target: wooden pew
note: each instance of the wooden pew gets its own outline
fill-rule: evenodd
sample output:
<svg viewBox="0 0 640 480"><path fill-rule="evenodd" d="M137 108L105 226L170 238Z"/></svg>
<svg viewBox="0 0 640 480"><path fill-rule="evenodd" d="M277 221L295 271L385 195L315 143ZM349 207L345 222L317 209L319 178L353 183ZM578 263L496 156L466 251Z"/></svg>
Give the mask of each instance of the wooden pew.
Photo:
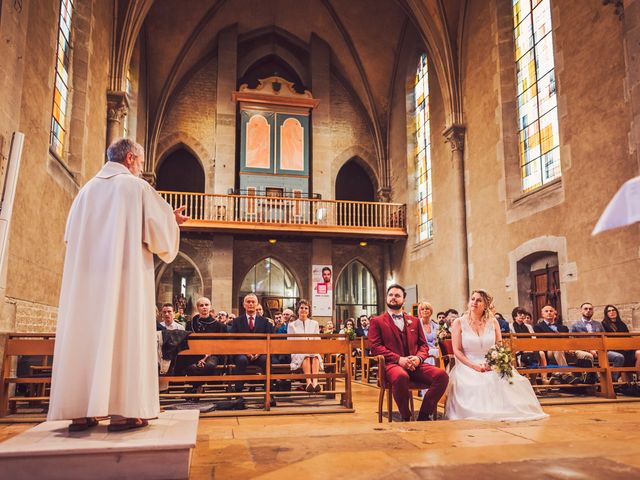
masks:
<svg viewBox="0 0 640 480"><path fill-rule="evenodd" d="M564 367L540 368L518 368L518 372L524 375L531 374L545 373L549 374L556 373L596 373L599 380L597 384L598 388L596 395L608 398L616 398L612 382L612 368L609 364L605 342L605 333L536 333L534 334L513 334L505 335L504 341L508 343L514 355L518 352L531 351L568 351L581 350L588 351L595 350L597 355L594 359L594 363L597 359L598 367L585 368L569 365ZM536 385L535 388L541 389L562 387L569 388L594 386L590 384L558 384L554 385Z"/></svg>
<svg viewBox="0 0 640 480"><path fill-rule="evenodd" d="M278 373L271 372L271 354L287 354L309 352L322 355L332 353L344 356L351 363L351 347L349 342L334 341L331 335L320 335L304 334L300 335L222 334L191 334L188 339L189 347L178 355L202 355L207 354L226 355L249 354L254 353L267 355L267 370L261 374L194 376L160 376L162 380L187 384L195 381L202 382L223 382L228 385L240 381L261 381L264 386L264 393L255 394L244 392L240 393L216 394L216 396L253 396L264 397L265 410L270 411L271 407L270 403L271 395L285 394L289 395L304 394L301 392L271 392L271 384L272 380L303 380L307 378L317 378L325 381L325 388L318 396L334 396L340 394L342 411L353 409L351 385L352 377L350 368L343 373L333 371L306 375L302 373L282 371ZM46 358L52 356L54 351L54 334L8 334L5 339L2 372L2 386L0 392L0 417L6 417L11 407L20 402L40 402L44 408L49 398L45 388L51 383L50 370L45 360L42 366L45 376L17 376L12 373L17 357L24 355L40 355ZM18 384L33 384L42 387L40 396L35 397L10 396L11 387ZM207 394L163 393L160 398L183 397L206 397ZM287 337L319 337L319 340L296 340L287 341ZM336 379L344 379L344 390L336 391Z"/></svg>

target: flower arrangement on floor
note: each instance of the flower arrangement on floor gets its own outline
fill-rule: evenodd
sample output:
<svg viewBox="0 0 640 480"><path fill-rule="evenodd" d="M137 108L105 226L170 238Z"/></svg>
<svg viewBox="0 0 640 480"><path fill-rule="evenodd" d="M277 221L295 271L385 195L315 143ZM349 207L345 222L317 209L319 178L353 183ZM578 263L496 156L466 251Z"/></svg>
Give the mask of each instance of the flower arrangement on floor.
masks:
<svg viewBox="0 0 640 480"><path fill-rule="evenodd" d="M513 376L513 366L512 362L513 358L510 348L503 344L496 344L489 349L485 356L488 365L502 377L507 379L509 383L513 383L511 379Z"/></svg>

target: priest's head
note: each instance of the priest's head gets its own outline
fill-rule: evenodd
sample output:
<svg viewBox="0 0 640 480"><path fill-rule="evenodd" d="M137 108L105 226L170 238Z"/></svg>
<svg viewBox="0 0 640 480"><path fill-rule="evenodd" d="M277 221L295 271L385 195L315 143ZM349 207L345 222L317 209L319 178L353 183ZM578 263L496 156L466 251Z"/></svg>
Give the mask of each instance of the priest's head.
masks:
<svg viewBox="0 0 640 480"><path fill-rule="evenodd" d="M133 175L140 176L144 169L144 150L141 145L129 139L123 138L114 141L107 149L107 157L109 161L111 161L123 164Z"/></svg>

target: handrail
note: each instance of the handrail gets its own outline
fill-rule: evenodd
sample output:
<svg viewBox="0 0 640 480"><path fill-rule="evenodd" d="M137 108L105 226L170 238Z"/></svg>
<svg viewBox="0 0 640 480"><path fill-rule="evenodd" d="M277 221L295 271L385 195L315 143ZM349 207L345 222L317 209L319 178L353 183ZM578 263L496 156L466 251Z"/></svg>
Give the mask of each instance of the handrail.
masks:
<svg viewBox="0 0 640 480"><path fill-rule="evenodd" d="M406 230L406 205L398 203L335 200L326 200L306 198L227 194L211 194L187 192L159 191L160 195L175 209L181 206L186 206L186 213L192 221L223 223L258 223L280 225L312 225L322 227L357 227L383 229L397 229Z"/></svg>

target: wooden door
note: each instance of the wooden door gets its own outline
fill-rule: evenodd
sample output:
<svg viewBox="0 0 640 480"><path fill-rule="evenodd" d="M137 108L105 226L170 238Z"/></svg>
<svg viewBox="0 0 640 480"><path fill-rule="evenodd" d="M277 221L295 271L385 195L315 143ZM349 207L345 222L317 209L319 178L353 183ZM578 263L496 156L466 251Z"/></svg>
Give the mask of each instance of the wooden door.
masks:
<svg viewBox="0 0 640 480"><path fill-rule="evenodd" d="M551 305L559 312L561 312L561 296L559 278L559 270L558 266L548 266L545 268L531 272L531 298L533 306L533 316L534 322L541 317L541 309L547 304Z"/></svg>

